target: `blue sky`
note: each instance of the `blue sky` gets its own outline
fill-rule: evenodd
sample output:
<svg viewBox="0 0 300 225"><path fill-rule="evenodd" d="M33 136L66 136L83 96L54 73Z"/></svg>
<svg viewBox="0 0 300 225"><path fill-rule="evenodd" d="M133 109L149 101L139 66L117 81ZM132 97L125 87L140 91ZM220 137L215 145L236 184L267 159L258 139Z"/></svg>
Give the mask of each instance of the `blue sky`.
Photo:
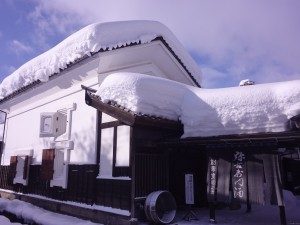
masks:
<svg viewBox="0 0 300 225"><path fill-rule="evenodd" d="M96 0L53 0L49 1L27 0L1 0L0 5L0 80L8 75L27 61L42 53L85 25L95 22L103 22L123 20L142 19L156 20L165 24L171 29L201 67L203 74L203 86L208 88L232 86L237 86L240 80L248 78L258 83L274 82L287 80L300 79L300 1L296 0L281 1L273 0L257 0L245 1L231 0L223 1L201 0Z"/></svg>

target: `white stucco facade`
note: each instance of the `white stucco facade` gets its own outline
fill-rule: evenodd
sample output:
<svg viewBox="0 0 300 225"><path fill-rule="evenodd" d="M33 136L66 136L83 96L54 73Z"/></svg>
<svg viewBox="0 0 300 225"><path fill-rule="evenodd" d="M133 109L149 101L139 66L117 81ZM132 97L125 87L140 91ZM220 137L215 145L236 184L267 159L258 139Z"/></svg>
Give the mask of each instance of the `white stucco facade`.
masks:
<svg viewBox="0 0 300 225"><path fill-rule="evenodd" d="M85 91L81 88L81 84L91 88L96 88L103 80L109 74L121 71L142 73L146 74L170 79L191 85L195 85L187 72L161 41L155 41L147 44L131 46L106 52L101 52L87 58L73 65L54 76L47 82L36 85L28 90L24 91L10 99L0 103L0 109L7 112L7 116L4 135L4 147L1 160L1 165L9 165L11 156L17 155L16 152L23 149L31 149L33 152L31 164L41 164L43 149L56 148L54 167L57 169L54 173L54 178L57 177L58 183L52 182L53 186L66 186L66 184L61 184L60 179L66 180L68 171L67 170L67 164L95 164L97 151L97 114L96 110L85 103ZM41 114L53 113L61 112L67 115L66 133L56 138L52 137L40 137L40 130L41 124L40 120ZM118 157L118 164L127 163L129 157L125 156L123 159ZM106 149L105 142L102 142L101 148ZM124 148L122 151L129 153L128 147ZM101 122L105 122L105 117L103 117ZM130 130L124 129L123 133Z"/></svg>

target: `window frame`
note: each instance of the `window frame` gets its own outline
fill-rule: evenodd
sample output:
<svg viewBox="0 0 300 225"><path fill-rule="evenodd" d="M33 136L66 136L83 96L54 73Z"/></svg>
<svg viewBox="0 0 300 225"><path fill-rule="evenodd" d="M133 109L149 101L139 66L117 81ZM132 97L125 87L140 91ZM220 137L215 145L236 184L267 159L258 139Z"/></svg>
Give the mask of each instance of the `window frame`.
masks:
<svg viewBox="0 0 300 225"><path fill-rule="evenodd" d="M2 124L4 124L3 128L2 139L0 139L1 142L4 142L5 131L6 127L7 116L7 112L6 112L2 110L0 110L0 113L4 113L5 115L4 123Z"/></svg>
<svg viewBox="0 0 300 225"><path fill-rule="evenodd" d="M131 153L131 145L130 143L129 150L129 165L127 166L118 166L116 165L117 147L117 139L118 131L117 131L119 126L129 126L130 128L130 133L129 138L131 138L131 133L132 127L122 122L115 118L117 120L108 122L102 123L102 120L103 112L99 111L98 116L98 138L99 158L97 158L98 166L99 164L99 169L101 170L100 160L101 154L101 138L102 130L105 129L109 128L113 128L113 147L112 168L112 175L111 173L112 178L131 177L130 171L131 165L130 155ZM101 178L100 173L99 174L99 178Z"/></svg>

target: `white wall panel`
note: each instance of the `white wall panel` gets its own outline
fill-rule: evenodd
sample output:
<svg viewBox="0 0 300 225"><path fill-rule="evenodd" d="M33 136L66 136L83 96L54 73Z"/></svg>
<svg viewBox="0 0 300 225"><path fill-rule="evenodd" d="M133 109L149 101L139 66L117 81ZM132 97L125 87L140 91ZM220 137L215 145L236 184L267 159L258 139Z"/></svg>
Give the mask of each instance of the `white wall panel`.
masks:
<svg viewBox="0 0 300 225"><path fill-rule="evenodd" d="M99 176L102 177L112 177L112 173L113 153L113 142L114 132L114 128L105 128L107 129L102 129L101 134L101 144L100 163L100 171Z"/></svg>
<svg viewBox="0 0 300 225"><path fill-rule="evenodd" d="M118 126L117 129L117 139L116 158L116 166L129 166L129 162L130 144L130 127L128 126Z"/></svg>

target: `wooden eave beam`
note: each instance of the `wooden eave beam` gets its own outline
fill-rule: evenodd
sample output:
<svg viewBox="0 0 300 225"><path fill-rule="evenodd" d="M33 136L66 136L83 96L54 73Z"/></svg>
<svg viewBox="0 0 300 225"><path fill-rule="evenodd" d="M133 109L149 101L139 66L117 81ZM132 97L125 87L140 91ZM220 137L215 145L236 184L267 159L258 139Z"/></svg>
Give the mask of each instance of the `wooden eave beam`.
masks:
<svg viewBox="0 0 300 225"><path fill-rule="evenodd" d="M144 126L142 125L149 126L150 126L163 129L179 130L183 129L183 125L179 122L165 119L153 118L145 116L138 116L137 114L136 118L135 125L139 125Z"/></svg>
<svg viewBox="0 0 300 225"><path fill-rule="evenodd" d="M165 140L159 144L166 145L179 145L186 146L184 145L194 146L198 146L196 145L203 146L216 144L232 145L236 145L248 143L249 145L254 144L252 145L259 144L276 143L280 147L284 147L285 145L300 146L300 132L289 132L273 133L263 134L241 135L229 135L225 136L205 137L197 137L181 139L173 139Z"/></svg>
<svg viewBox="0 0 300 225"><path fill-rule="evenodd" d="M90 94L86 94L86 103L91 106L115 118L116 118L121 121L127 125L132 126L135 124L135 117L134 115L119 108L102 102L99 98Z"/></svg>

